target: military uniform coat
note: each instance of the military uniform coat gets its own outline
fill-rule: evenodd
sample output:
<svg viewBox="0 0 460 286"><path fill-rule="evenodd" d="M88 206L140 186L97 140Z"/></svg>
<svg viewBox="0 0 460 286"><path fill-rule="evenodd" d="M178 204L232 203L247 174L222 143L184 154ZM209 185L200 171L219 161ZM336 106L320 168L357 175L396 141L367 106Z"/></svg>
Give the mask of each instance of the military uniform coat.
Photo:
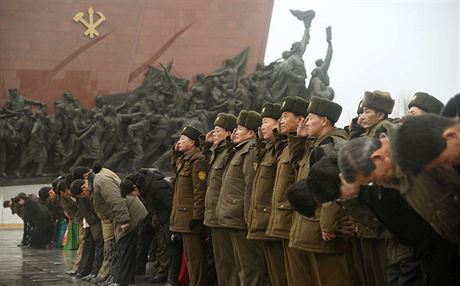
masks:
<svg viewBox="0 0 460 286"><path fill-rule="evenodd" d="M268 236L280 239L289 239L289 235L290 231L293 211L287 199L286 191L289 186L295 182L296 174L291 157L289 145L286 145L280 155L277 164L276 172L271 205L271 210L266 233ZM287 136L280 135L280 139L287 141Z"/></svg>
<svg viewBox="0 0 460 286"><path fill-rule="evenodd" d="M306 217L294 211L290 233L290 241L289 246L310 252L319 253L343 253L345 250L346 242L344 238L338 238L328 241L322 240L322 231L326 231L337 230L337 221L344 216L344 212L338 204L334 202L324 204L316 209L315 217ZM291 141L291 153L300 155L301 151L296 151L297 148L301 149L305 149L304 155L298 164L299 168L297 172L297 181L307 177L311 166L315 162L311 160L316 150L321 149L326 156L337 152L340 146L346 143L347 135L344 131L334 128L319 138L315 140L313 144L308 144L306 147L296 143L294 137Z"/></svg>
<svg viewBox="0 0 460 286"><path fill-rule="evenodd" d="M173 200L173 205L170 220L170 230L175 232L196 233L201 233L203 229L195 228L190 231L189 224L192 219L199 220L204 220L204 201L206 189L207 164L203 155L197 148L189 152L178 157L174 163L176 176L175 176Z"/></svg>
<svg viewBox="0 0 460 286"><path fill-rule="evenodd" d="M277 165L279 156L286 144L286 140L281 140L277 133L272 140L265 142L264 146L260 146L257 167L254 179L251 200L248 217L248 239L273 239L266 235L266 231L271 210L272 197Z"/></svg>
<svg viewBox="0 0 460 286"><path fill-rule="evenodd" d="M235 146L235 152L225 171L223 178L221 191L219 197L216 210L216 214L219 226L243 230L247 229L246 219L249 208L252 187L255 171L256 155L255 138L251 138Z"/></svg>
<svg viewBox="0 0 460 286"><path fill-rule="evenodd" d="M226 140L222 140L218 145L214 145L210 150L211 154L210 158L210 162L208 174L207 187L205 199L205 203L204 224L209 227L220 227L217 219L216 212L216 208L221 190L223 175L231 153L232 144Z"/></svg>

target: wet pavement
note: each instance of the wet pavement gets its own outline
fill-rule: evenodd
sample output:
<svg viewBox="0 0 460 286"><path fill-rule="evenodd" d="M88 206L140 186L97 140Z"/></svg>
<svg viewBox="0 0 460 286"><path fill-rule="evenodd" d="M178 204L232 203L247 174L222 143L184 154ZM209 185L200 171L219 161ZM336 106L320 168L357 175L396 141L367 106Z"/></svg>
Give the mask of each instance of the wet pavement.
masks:
<svg viewBox="0 0 460 286"><path fill-rule="evenodd" d="M0 229L0 285L16 286L21 285L27 286L50 285L79 285L84 286L95 285L64 274L66 271L72 268L73 264L73 259L76 255L76 251L72 251L59 249L48 249L42 250L20 247L17 246L22 237L22 229ZM164 283L158 284L153 284L146 281L144 276L136 276L136 284L131 285L144 285L157 286L164 285Z"/></svg>

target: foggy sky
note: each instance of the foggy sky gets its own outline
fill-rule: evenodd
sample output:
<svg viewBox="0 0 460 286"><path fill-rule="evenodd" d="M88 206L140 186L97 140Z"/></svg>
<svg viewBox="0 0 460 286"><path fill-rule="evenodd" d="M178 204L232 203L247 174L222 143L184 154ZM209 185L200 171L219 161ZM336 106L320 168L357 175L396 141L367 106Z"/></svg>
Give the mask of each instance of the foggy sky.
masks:
<svg viewBox="0 0 460 286"><path fill-rule="evenodd" d="M379 1L374 0L360 1L275 0L269 34L265 58L266 65L279 58L282 52L289 49L292 43L301 39L303 32L303 23L290 14L289 9L307 10L312 8L317 13L312 23L310 34L310 42L304 55L304 59L308 76L307 85L316 59L325 57L327 46L325 28L332 25L332 41L334 52L329 72L331 84L335 91L335 100L343 106L344 110L337 125L341 127L347 124L356 114L357 105L366 90L372 91L378 89L390 92L397 102L392 117L401 116L403 111L402 102L418 91L425 91L445 102L456 93L460 92L460 0L430 1L423 0Z"/></svg>

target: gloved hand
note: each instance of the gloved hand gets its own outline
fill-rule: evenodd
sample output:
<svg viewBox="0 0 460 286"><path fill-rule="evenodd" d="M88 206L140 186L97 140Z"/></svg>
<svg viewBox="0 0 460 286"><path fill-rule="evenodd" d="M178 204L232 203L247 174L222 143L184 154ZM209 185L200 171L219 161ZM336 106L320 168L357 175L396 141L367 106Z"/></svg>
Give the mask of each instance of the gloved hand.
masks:
<svg viewBox="0 0 460 286"><path fill-rule="evenodd" d="M189 222L189 229L192 230L197 226L198 226L203 224L203 220L201 220L191 219Z"/></svg>

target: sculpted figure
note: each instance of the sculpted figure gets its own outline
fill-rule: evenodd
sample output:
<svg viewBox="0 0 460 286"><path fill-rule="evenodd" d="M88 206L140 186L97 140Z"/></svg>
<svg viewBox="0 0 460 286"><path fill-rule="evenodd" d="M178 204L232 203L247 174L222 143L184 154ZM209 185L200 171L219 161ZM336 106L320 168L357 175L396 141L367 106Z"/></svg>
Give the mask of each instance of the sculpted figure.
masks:
<svg viewBox="0 0 460 286"><path fill-rule="evenodd" d="M333 100L334 96L334 91L329 85L328 69L330 65L333 53L331 39L331 27L328 27L326 30L328 46L327 52L324 61L322 59L318 59L315 63L316 67L312 72L312 77L308 89L308 93L310 99L313 96L324 98L329 100Z"/></svg>
<svg viewBox="0 0 460 286"><path fill-rule="evenodd" d="M43 169L45 165L47 158L47 148L46 141L47 131L45 123L45 115L41 112L36 112L33 116L34 121L32 129L30 135L30 140L25 147L21 155L20 165L16 171L16 175L19 176L21 175L21 171L30 163L35 163L38 165L34 175L43 176Z"/></svg>
<svg viewBox="0 0 460 286"><path fill-rule="evenodd" d="M19 112L23 112L26 106L37 106L41 108L42 108L46 106L41 102L31 99L19 95L16 88L11 88L7 91L9 91L9 97L5 104L4 109L6 111Z"/></svg>
<svg viewBox="0 0 460 286"><path fill-rule="evenodd" d="M284 61L275 67L273 74L273 84L271 89L271 93L275 102L281 101L285 96L301 96L305 94L305 80L307 77L303 59L302 58L304 54L310 38L310 28L311 22L315 15L314 11L310 10L304 12L291 10L291 13L304 23L305 28L303 36L300 42L293 43L288 55L287 54L283 55Z"/></svg>

